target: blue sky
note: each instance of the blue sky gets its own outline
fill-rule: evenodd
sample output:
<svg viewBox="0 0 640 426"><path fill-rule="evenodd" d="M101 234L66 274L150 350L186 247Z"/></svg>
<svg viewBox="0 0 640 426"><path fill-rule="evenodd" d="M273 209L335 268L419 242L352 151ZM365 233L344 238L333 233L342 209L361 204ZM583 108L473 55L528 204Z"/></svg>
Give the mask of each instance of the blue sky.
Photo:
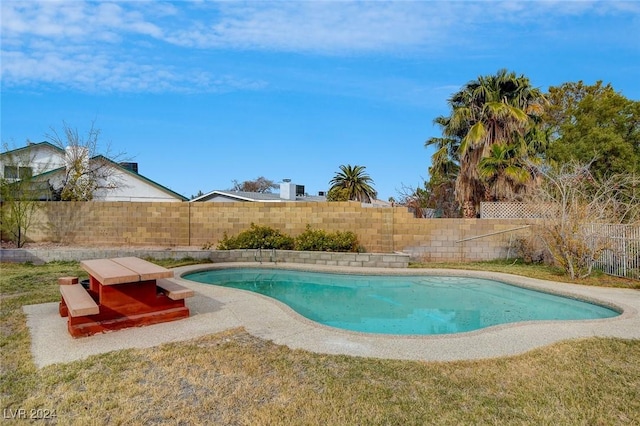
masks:
<svg viewBox="0 0 640 426"><path fill-rule="evenodd" d="M364 165L382 199L397 197L403 187L417 187L427 178L431 152L423 146L427 139L441 134L432 119L448 112L447 98L469 81L504 68L526 76L541 90L570 81L607 82L629 99L640 100L640 2L513 1L509 2L434 1L354 2L323 1L233 2L186 1L172 2L128 1L108 2L3 0L1 6L1 138L10 147L23 146L27 140L37 142L66 122L83 134L93 122L101 131L101 151L124 152L129 160L139 162L139 173L188 197L198 193L231 188L233 180L244 181L263 176L276 182L288 177L312 194L325 190L341 164Z"/></svg>

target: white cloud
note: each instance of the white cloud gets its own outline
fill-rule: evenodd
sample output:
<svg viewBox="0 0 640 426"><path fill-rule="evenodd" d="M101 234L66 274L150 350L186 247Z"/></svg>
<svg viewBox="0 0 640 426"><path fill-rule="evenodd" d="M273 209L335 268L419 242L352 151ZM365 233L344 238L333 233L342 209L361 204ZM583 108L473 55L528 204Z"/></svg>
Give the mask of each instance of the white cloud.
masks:
<svg viewBox="0 0 640 426"><path fill-rule="evenodd" d="M259 79L231 75L228 70L218 72L195 59L198 55L237 50L288 52L322 55L399 55L433 53L449 54L463 44L482 47L482 32L497 28L508 34L511 23L530 28L541 26L555 29L556 20L589 14L598 16L622 14L639 17L640 4L633 2L574 2L570 1L510 2L359 2L339 1L249 2L189 2L169 3L144 1L97 2L49 1L3 1L1 5L2 58L1 75L4 88L45 84L85 91L190 91L257 90L268 84ZM187 62L192 66L188 68L181 64Z"/></svg>
<svg viewBox="0 0 640 426"><path fill-rule="evenodd" d="M102 33L115 33L145 35L160 38L162 33L159 27L145 19L144 14L138 11L125 8L126 3L120 4L111 2L91 3L79 1L7 1L2 3L2 31L3 39L14 40L21 37L45 37L53 39L79 42L83 40L99 40L103 38Z"/></svg>
<svg viewBox="0 0 640 426"><path fill-rule="evenodd" d="M178 29L167 34L167 41L180 45L202 48L224 48L278 51L328 53L334 54L387 51L415 46L437 37L441 29L451 24L453 17L446 17L441 13L432 15L424 3L406 2L383 3L373 2L356 3L352 2L256 2L247 4L223 3L215 10L204 14L198 20L190 22L187 29ZM445 4L444 9L450 8Z"/></svg>
<svg viewBox="0 0 640 426"><path fill-rule="evenodd" d="M170 5L162 5L146 14L143 6L147 7L151 4L107 3L92 3L56 1L37 2L2 2L2 83L4 87L41 87L45 85L88 92L161 92L222 91L242 89L255 89L264 86L264 82L226 76L216 76L204 70L179 69L169 61L164 61L162 50L167 47L157 44L164 38L162 28L146 17L162 19L175 14L175 9Z"/></svg>

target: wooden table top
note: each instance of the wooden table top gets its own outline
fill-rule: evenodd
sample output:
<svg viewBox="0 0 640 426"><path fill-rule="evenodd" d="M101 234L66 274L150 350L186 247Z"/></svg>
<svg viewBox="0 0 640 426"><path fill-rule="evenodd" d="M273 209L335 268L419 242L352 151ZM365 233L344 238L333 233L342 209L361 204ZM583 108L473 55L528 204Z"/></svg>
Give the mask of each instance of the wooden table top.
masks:
<svg viewBox="0 0 640 426"><path fill-rule="evenodd" d="M103 285L112 285L157 279L173 277L173 271L147 261L134 257L121 257L123 258L103 259L98 259L81 261L81 267L87 271L90 275L96 279Z"/></svg>

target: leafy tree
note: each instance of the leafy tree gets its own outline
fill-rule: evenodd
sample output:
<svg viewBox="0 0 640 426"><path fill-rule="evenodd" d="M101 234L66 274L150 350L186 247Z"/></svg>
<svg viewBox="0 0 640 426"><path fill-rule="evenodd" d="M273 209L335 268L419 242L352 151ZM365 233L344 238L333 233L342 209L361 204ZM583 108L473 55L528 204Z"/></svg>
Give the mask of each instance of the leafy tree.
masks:
<svg viewBox="0 0 640 426"><path fill-rule="evenodd" d="M331 186L329 192L343 189L347 189L348 200L352 200L369 203L378 195L372 185L374 180L365 172L366 167L362 166L340 165L340 172L336 173L333 179L329 182Z"/></svg>
<svg viewBox="0 0 640 426"><path fill-rule="evenodd" d="M349 201L350 194L348 188L336 187L330 189L327 193L326 197L328 201L332 202L345 201Z"/></svg>
<svg viewBox="0 0 640 426"><path fill-rule="evenodd" d="M100 144L99 138L101 131L95 127L95 122L92 122L86 136L81 135L76 128L71 127L68 123L64 122L60 133L54 127L46 136L51 142L65 151L65 161L66 167L64 177L59 181L50 182L56 194L59 194L60 200L67 201L89 201L93 199L97 191L106 190L114 190L123 185L117 169L113 167L113 162L123 161L123 153L115 154L111 152L110 146L107 145L104 154L99 154Z"/></svg>
<svg viewBox="0 0 640 426"><path fill-rule="evenodd" d="M0 192L2 200L2 207L0 210L1 224L3 233L8 235L18 248L23 247L26 241L26 235L33 222L34 217L39 207L38 201L29 197L24 198L24 181L9 183L3 177L0 181Z"/></svg>
<svg viewBox="0 0 640 426"><path fill-rule="evenodd" d="M233 180L233 191L253 192L262 193L271 193L272 190L279 186L273 181L261 176L256 179L251 181L244 181L240 184L237 180Z"/></svg>
<svg viewBox="0 0 640 426"><path fill-rule="evenodd" d="M492 154L492 146L496 144L508 145L513 155L523 159L532 159L545 149L545 135L542 131L540 118L543 110L544 98L541 92L531 86L528 78L501 70L495 75L481 76L476 80L469 82L449 99L451 113L448 117L440 116L433 121L442 128L443 138L432 138L425 142L427 146L435 145L436 151L432 158L432 176L441 183L456 172L455 187L455 194L465 217L475 217L481 201L486 200L491 193L495 199L508 199L516 188L498 185L510 179L497 175L489 182L480 173L479 162ZM507 168L496 168L494 172L500 175L508 172ZM518 191L524 190L528 185L517 186ZM534 178L532 173L527 183L532 183Z"/></svg>
<svg viewBox="0 0 640 426"><path fill-rule="evenodd" d="M0 199L1 203L0 214L0 222L2 233L9 236L18 248L23 247L26 241L26 235L33 222L35 216L41 205L39 201L50 197L49 186L35 180L34 176L40 170L34 170L35 162L28 145L25 149L11 151L5 143L3 158L4 172L0 179Z"/></svg>
<svg viewBox="0 0 640 426"><path fill-rule="evenodd" d="M593 85L586 85L581 81L575 83L566 83L556 87L550 87L548 95L549 105L544 120L552 139L546 157L551 163L562 164L574 161L582 163L590 162L591 172L598 177L622 173L640 173L640 102L627 99L620 93L616 92L610 84L604 85L600 80Z"/></svg>

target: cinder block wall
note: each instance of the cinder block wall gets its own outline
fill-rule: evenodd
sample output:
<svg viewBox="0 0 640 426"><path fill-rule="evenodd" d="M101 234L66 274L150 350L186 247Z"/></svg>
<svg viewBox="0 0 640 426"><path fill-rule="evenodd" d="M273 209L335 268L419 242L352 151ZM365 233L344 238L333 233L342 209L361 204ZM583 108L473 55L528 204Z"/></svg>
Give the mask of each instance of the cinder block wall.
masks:
<svg viewBox="0 0 640 426"><path fill-rule="evenodd" d="M393 222L394 210L387 209L362 208L359 203L340 202L332 203L293 202L287 203L232 203L191 203L191 245L200 246L209 243L215 244L223 238L225 231L230 237L250 227L251 223L274 228L294 237L305 231L307 223L313 228L328 231L351 231L355 233L366 250L372 252L392 252L392 241L391 226L384 226Z"/></svg>
<svg viewBox="0 0 640 426"><path fill-rule="evenodd" d="M405 252L410 254L413 259L419 259L425 261L467 261L490 260L516 256L514 251L516 239L529 237L531 230L527 227L532 221L516 219L417 219L411 216L398 215L394 226L394 246Z"/></svg>
<svg viewBox="0 0 640 426"><path fill-rule="evenodd" d="M189 203L157 202L150 203L140 202L136 203L128 202L47 202L42 204L28 233L28 238L35 241L49 241L73 244L116 246L130 245L137 246L189 246Z"/></svg>
<svg viewBox="0 0 640 426"><path fill-rule="evenodd" d="M384 208L364 208L358 203L344 202L326 203L212 203L48 202L43 203L28 233L28 238L34 241L49 241L70 244L112 247L116 246L162 246L167 247L216 245L226 233L231 237L248 228L251 223L273 227L293 236L303 233L308 223L314 228L329 231L354 231L367 252L389 253L402 251L410 254L413 259L434 261L486 260L505 257L517 236L528 235L529 229L500 233L529 224L526 220L502 219L416 219L404 207ZM479 239L463 240L486 235Z"/></svg>

